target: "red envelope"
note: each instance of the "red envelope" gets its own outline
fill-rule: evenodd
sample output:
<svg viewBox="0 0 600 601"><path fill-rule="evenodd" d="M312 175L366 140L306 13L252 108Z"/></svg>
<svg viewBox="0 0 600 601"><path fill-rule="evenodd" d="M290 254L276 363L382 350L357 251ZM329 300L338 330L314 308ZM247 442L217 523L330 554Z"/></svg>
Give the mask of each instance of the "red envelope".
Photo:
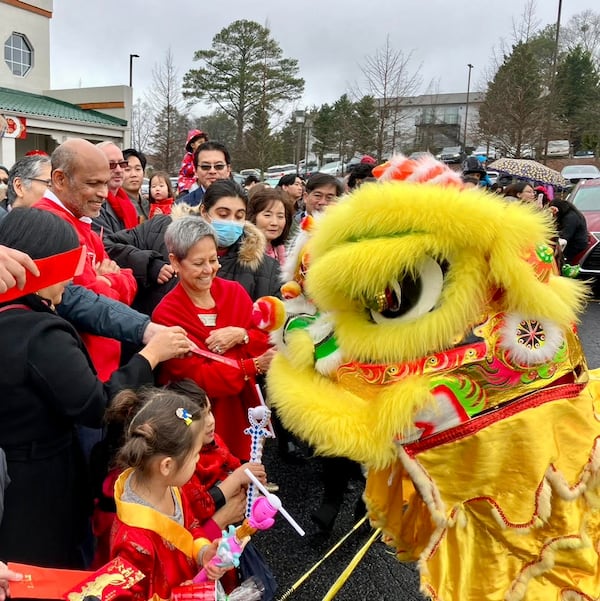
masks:
<svg viewBox="0 0 600 601"><path fill-rule="evenodd" d="M138 570L130 563L120 558L116 558L95 572L47 568L15 563L8 563L9 568L24 575L23 581L10 583L11 599L51 599L73 601L81 601L85 596L96 597L102 601L111 601L144 577L143 573Z"/></svg>
<svg viewBox="0 0 600 601"><path fill-rule="evenodd" d="M8 567L12 570L23 574L23 580L19 582L10 582L11 599L63 599L64 593L91 575L90 572L75 570L54 569L9 562Z"/></svg>

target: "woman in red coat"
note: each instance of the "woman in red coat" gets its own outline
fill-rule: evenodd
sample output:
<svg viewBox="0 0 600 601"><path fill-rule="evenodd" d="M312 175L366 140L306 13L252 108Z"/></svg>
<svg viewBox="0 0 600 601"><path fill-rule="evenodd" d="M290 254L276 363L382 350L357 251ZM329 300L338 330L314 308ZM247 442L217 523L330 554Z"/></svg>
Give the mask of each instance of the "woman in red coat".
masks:
<svg viewBox="0 0 600 601"><path fill-rule="evenodd" d="M173 222L166 231L165 240L171 262L179 279L178 285L162 300L153 313L153 320L164 325L182 325L190 337L198 346L198 352L184 358L166 362L160 372L160 382L167 383L189 378L203 388L212 400L218 433L233 453L242 461L250 457L250 438L242 433L248 425L247 409L260 403L256 388L256 377L268 371L274 351L270 348L268 336L253 325L252 316L253 302L240 283L215 277L219 267L216 236L213 229L200 217L190 216ZM234 213L239 203L245 209L242 198L230 197L221 200L229 202Z"/></svg>

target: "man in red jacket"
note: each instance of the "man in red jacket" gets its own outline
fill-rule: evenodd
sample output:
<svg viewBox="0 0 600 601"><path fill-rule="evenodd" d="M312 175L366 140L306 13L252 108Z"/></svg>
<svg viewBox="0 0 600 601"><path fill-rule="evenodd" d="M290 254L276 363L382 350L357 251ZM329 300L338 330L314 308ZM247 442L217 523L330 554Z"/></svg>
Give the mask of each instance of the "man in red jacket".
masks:
<svg viewBox="0 0 600 601"><path fill-rule="evenodd" d="M119 268L115 262L109 259L100 238L91 228L92 218L97 217L108 193L108 183L111 175L107 159L100 149L83 139L70 139L58 147L51 156L52 170L50 187L42 198L35 206L40 209L49 210L71 224L77 232L81 243L87 246L87 260L82 274L74 278L74 283L129 305L135 296L137 286L131 270ZM120 343L116 340L83 333L82 336L101 380L106 381L119 364L120 354Z"/></svg>
<svg viewBox="0 0 600 601"><path fill-rule="evenodd" d="M139 223L137 212L127 193L122 187L125 175L125 169L128 165L128 161L124 159L121 149L112 142L102 142L97 145L108 161L110 170L110 177L108 183L108 194L99 214L93 218L92 228L104 240L104 236L121 230L135 227Z"/></svg>

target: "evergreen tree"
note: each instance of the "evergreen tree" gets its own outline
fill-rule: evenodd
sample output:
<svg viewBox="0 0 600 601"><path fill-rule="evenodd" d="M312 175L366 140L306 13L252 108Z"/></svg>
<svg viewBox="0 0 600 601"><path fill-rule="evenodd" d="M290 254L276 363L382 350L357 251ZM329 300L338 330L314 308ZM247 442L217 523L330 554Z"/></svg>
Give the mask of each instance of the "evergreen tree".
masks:
<svg viewBox="0 0 600 601"><path fill-rule="evenodd" d="M209 139L219 141L229 148L232 148L235 142L236 128L235 122L222 110L218 109L211 114L200 117L197 121L197 127L203 131L208 132Z"/></svg>
<svg viewBox="0 0 600 601"><path fill-rule="evenodd" d="M354 151L369 154L375 154L377 146L377 129L379 118L376 104L373 96L364 96L354 103L354 116L352 126Z"/></svg>
<svg viewBox="0 0 600 601"><path fill-rule="evenodd" d="M576 46L566 56L559 66L556 81L556 95L557 115L565 125L565 129L569 132L569 139L575 148L580 148L586 134L597 132L597 124L598 108L600 101L600 79L590 52L585 50L580 46Z"/></svg>
<svg viewBox="0 0 600 601"><path fill-rule="evenodd" d="M294 59L284 58L280 46L272 37L269 29L253 21L237 20L214 36L211 50L197 50L193 59L202 63L201 68L189 70L184 79L184 97L195 100L204 100L221 108L236 123L236 143L233 149L234 154L241 152L244 140L244 131L259 110L270 116L280 111L283 105L300 97L304 88L304 80L298 76L298 62Z"/></svg>
<svg viewBox="0 0 600 601"><path fill-rule="evenodd" d="M543 94L544 88L544 79L539 62L530 43L520 42L514 46L511 54L504 57L504 61L495 75L493 81L489 82L485 99L479 109L480 129L486 139L497 140L497 145L509 154L519 157L525 145L538 146L542 137L543 119L539 117L544 115L545 103Z"/></svg>

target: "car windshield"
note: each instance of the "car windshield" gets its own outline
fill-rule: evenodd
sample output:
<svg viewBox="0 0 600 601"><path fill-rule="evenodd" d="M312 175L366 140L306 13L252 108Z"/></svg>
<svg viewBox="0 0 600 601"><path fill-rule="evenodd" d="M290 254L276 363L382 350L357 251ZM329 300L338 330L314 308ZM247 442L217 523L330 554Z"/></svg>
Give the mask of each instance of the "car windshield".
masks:
<svg viewBox="0 0 600 601"><path fill-rule="evenodd" d="M598 175L600 172L596 166L592 165L582 165L578 166L567 166L563 168L562 173L563 177L568 177L572 173L583 174Z"/></svg>
<svg viewBox="0 0 600 601"><path fill-rule="evenodd" d="M580 188L577 192L572 200L573 204L581 211L600 211L600 185L587 188Z"/></svg>
<svg viewBox="0 0 600 601"><path fill-rule="evenodd" d="M272 166L267 169L266 173L270 174L274 174L279 173L285 171L290 171L290 170L294 171L296 170L296 166L292 164L287 164L285 165L278 165Z"/></svg>

